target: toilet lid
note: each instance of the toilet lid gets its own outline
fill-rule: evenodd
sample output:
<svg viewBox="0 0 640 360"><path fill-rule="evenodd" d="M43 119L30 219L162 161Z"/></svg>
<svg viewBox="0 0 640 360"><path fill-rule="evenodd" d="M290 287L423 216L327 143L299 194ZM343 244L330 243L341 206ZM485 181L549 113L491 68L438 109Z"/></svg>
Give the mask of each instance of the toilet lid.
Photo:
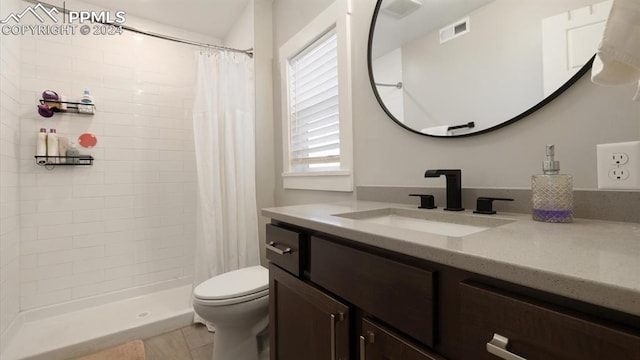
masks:
<svg viewBox="0 0 640 360"><path fill-rule="evenodd" d="M253 266L225 273L214 277L198 285L194 290L194 297L206 300L219 300L239 297L261 292L268 289L269 283L268 270L261 266Z"/></svg>

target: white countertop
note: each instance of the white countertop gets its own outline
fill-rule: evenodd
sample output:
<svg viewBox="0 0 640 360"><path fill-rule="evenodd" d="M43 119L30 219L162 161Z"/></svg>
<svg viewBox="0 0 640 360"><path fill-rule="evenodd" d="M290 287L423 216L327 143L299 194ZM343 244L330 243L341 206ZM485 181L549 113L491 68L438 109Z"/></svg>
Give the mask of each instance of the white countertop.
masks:
<svg viewBox="0 0 640 360"><path fill-rule="evenodd" d="M364 201L355 201L327 204L316 204L266 208L262 210L262 216L404 254L579 300L640 316L640 224L579 219L569 224L534 222L528 214L500 213L490 216L516 221L463 237L452 237L399 228L341 217L332 215L357 211L390 208L416 209L416 206ZM488 215L474 215L468 210L463 214L484 217ZM420 211L444 211L440 209L425 210Z"/></svg>

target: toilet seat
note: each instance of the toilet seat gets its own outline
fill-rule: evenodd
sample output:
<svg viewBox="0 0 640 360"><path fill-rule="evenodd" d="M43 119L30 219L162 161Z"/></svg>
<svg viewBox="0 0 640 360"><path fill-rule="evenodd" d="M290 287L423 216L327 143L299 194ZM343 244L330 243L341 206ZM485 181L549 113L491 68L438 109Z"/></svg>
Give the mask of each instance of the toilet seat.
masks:
<svg viewBox="0 0 640 360"><path fill-rule="evenodd" d="M268 296L268 289L263 291L256 293L243 296L224 299L214 300L201 299L197 297L193 297L193 303L204 306L209 306L213 307L217 306L221 306L238 304L258 299L262 297Z"/></svg>
<svg viewBox="0 0 640 360"><path fill-rule="evenodd" d="M202 305L215 306L234 304L250 301L268 295L269 280L268 275L268 270L261 266L253 266L221 274L205 281L197 286L194 290L194 301Z"/></svg>

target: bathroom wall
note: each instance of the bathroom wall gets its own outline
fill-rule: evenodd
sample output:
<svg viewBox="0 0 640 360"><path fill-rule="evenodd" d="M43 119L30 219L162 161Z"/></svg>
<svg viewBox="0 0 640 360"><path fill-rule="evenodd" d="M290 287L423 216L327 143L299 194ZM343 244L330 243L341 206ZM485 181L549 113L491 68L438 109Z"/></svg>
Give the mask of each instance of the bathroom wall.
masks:
<svg viewBox="0 0 640 360"><path fill-rule="evenodd" d="M388 85L391 84L396 84L401 80L405 89L405 83L410 79L404 77L402 64L403 60L403 53L400 47L372 60L372 66L376 75L376 83ZM378 93L388 110L393 114L398 121L406 124L405 111L405 103L409 102L413 99L409 98L405 100L404 91L394 86L379 86L377 88Z"/></svg>
<svg viewBox="0 0 640 360"><path fill-rule="evenodd" d="M245 9L232 28L223 40L225 46L241 49L254 48L253 62L255 98L256 173L256 185L257 207L260 243L261 263L266 265L267 263L264 252L265 230L269 219L260 215L260 209L273 206L274 202L275 175L274 169L273 120L273 103L271 90L272 84L272 19L272 0L255 0L249 2Z"/></svg>
<svg viewBox="0 0 640 360"><path fill-rule="evenodd" d="M253 0L254 34L254 53L255 87L256 100L255 104L256 124L256 167L258 211L265 207L272 207L275 203L275 166L273 101L272 84L273 75L272 70L273 61L272 0ZM269 222L268 218L258 216L259 226L261 263L266 265L265 251L263 246L266 236L265 224Z"/></svg>
<svg viewBox="0 0 640 360"><path fill-rule="evenodd" d="M366 65L368 36L371 18L376 2L368 0L353 0L352 27L353 93L355 185L410 186L444 186L444 179L423 179L424 170L430 168L463 168L463 185L473 187L508 188L529 188L531 174L540 172L545 143L555 143L562 171L573 174L576 188L597 189L595 144L637 140L640 133L640 102L631 102L634 86L610 87L595 86L586 76L557 99L531 116L497 131L475 137L454 139L429 138L408 132L390 120L377 103L371 89ZM291 0L274 0L274 49L278 49L281 44L329 4L328 0L317 0L301 3ZM274 102L277 175L276 204L281 205L297 203L334 201L352 198L347 194L282 190L280 174L282 168L281 149L279 82L274 74Z"/></svg>
<svg viewBox="0 0 640 360"><path fill-rule="evenodd" d="M25 310L119 290L148 289L189 281L193 273L196 182L191 113L195 75L195 47L126 32L122 35L22 36L22 82L20 100L21 133L20 170L21 227L20 260L21 274L20 307ZM80 148L81 152L95 156L94 166L58 167L51 170L36 165L33 158L37 130L42 127L57 129L58 134L74 141L83 131L97 135L98 143L94 149ZM95 116L65 114L46 119L37 114L35 106L43 89L52 89L72 100L80 97L84 88L91 89L97 109ZM159 24L143 21L127 15L126 25L174 36L213 43L221 41ZM91 7L75 2L66 7L86 10Z"/></svg>
<svg viewBox="0 0 640 360"><path fill-rule="evenodd" d="M19 312L19 288L20 284L19 251L20 234L19 221L19 148L20 76L20 38L0 35L0 334L4 334ZM7 14L20 9L22 2L15 0L1 0L0 5L0 14Z"/></svg>
<svg viewBox="0 0 640 360"><path fill-rule="evenodd" d="M254 38L253 26L254 20L254 6L252 1L248 1L247 5L232 27L222 40L225 46L241 49L253 48Z"/></svg>

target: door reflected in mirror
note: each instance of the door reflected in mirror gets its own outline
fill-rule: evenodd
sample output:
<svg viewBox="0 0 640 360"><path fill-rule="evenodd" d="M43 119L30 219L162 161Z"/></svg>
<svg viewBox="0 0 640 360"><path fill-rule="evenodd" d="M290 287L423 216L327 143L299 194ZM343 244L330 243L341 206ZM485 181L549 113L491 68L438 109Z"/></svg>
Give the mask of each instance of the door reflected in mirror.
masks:
<svg viewBox="0 0 640 360"><path fill-rule="evenodd" d="M401 0L379 0L372 20L369 42L369 73L374 92L383 108L392 119L410 131L431 136L466 136L490 131L525 117L551 101L589 70L591 62L602 36L612 1L563 0Z"/></svg>

